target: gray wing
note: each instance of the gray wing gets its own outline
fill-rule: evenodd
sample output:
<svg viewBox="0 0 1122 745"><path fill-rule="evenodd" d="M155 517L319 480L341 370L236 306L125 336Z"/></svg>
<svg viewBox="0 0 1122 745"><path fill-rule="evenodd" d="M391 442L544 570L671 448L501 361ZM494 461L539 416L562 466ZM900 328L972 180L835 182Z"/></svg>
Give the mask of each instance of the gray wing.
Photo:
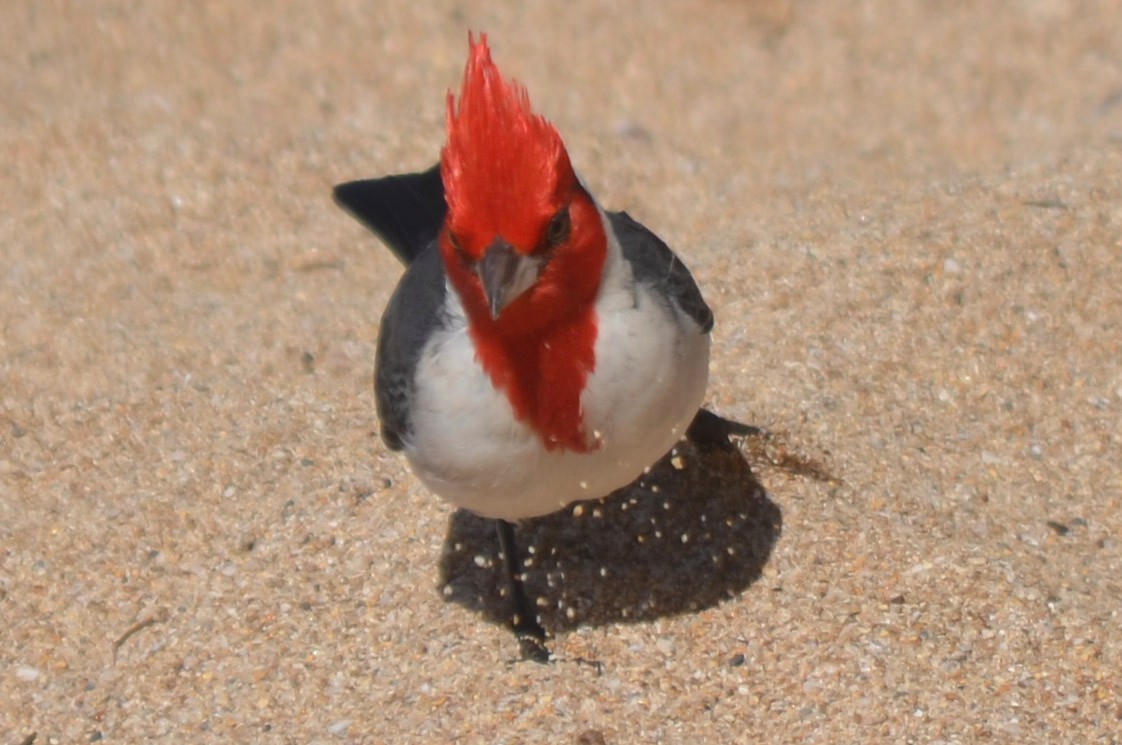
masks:
<svg viewBox="0 0 1122 745"><path fill-rule="evenodd" d="M713 327L714 317L688 269L667 245L652 232L624 212L609 212L608 218L620 244L624 258L629 262L637 281L655 288L660 295L673 301L680 309L697 323L703 333L708 333Z"/></svg>
<svg viewBox="0 0 1122 745"><path fill-rule="evenodd" d="M390 450L402 450L412 431L411 411L415 394L415 376L426 342L441 324L446 288L443 264L435 243L431 243L417 254L399 282L382 316L375 366L375 392L382 439Z"/></svg>

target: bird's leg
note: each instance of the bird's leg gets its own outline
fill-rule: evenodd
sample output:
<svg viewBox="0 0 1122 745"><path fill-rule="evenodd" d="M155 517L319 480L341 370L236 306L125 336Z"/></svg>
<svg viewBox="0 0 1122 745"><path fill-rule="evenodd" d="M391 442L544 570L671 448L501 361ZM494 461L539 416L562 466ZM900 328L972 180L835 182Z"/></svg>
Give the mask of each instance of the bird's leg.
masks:
<svg viewBox="0 0 1122 745"><path fill-rule="evenodd" d="M687 429L686 438L702 451L722 450L726 451L735 449L729 438L733 436L755 436L765 434L763 429L724 418L706 409L701 408Z"/></svg>
<svg viewBox="0 0 1122 745"><path fill-rule="evenodd" d="M511 624L519 643L523 659L544 663L550 661L550 653L545 644L545 632L537 620L537 616L525 593L522 580L522 569L515 541L513 524L498 518L496 523L500 546L503 557L503 566L511 608Z"/></svg>

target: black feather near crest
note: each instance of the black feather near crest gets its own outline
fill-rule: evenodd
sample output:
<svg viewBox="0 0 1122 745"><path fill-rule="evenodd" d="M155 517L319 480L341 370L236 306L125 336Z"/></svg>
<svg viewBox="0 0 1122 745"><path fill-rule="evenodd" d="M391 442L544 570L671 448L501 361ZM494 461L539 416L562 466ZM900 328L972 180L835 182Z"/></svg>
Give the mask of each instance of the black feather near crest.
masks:
<svg viewBox="0 0 1122 745"><path fill-rule="evenodd" d="M411 264L423 250L435 240L443 223L447 210L439 164L423 172L348 182L336 186L333 193L336 203L382 239L398 259L407 265Z"/></svg>

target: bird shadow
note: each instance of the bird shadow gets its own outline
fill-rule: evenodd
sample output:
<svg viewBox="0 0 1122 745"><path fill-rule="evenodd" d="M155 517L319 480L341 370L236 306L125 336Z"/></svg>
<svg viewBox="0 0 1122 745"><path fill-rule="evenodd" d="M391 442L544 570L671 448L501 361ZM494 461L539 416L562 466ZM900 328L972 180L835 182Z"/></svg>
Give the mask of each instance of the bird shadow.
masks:
<svg viewBox="0 0 1122 745"><path fill-rule="evenodd" d="M639 480L603 499L587 502L548 516L520 522L515 533L525 565L524 583L528 597L536 603L542 625L554 633L579 627L645 621L703 610L740 594L760 577L782 530L782 514L753 473L747 460L736 448L702 451L684 440ZM460 509L451 516L440 562L441 585L446 598L500 625L509 623L509 609L494 522Z"/></svg>

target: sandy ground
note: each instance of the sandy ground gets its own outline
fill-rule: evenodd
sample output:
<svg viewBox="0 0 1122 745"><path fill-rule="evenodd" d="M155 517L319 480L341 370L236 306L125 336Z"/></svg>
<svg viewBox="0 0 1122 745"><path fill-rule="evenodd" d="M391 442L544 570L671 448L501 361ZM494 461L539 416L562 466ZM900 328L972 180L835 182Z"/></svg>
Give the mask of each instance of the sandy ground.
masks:
<svg viewBox="0 0 1122 745"><path fill-rule="evenodd" d="M475 2L168 3L10 1L0 37L0 742L294 742L1116 742L1122 739L1122 5L1118 2L668 2L636 11L626 3L540 2L500 11ZM442 143L444 93L459 83L469 27L489 31L497 61L558 125L581 172L607 207L631 211L684 255L717 314L709 405L728 416L770 427L776 439L743 443L743 456L705 457L686 448L622 496L522 526L536 553L527 581L553 634L554 665L518 664L496 600L496 548L487 526L431 497L377 438L371 380L378 316L401 271L390 254L329 201L334 182L429 166Z"/></svg>

